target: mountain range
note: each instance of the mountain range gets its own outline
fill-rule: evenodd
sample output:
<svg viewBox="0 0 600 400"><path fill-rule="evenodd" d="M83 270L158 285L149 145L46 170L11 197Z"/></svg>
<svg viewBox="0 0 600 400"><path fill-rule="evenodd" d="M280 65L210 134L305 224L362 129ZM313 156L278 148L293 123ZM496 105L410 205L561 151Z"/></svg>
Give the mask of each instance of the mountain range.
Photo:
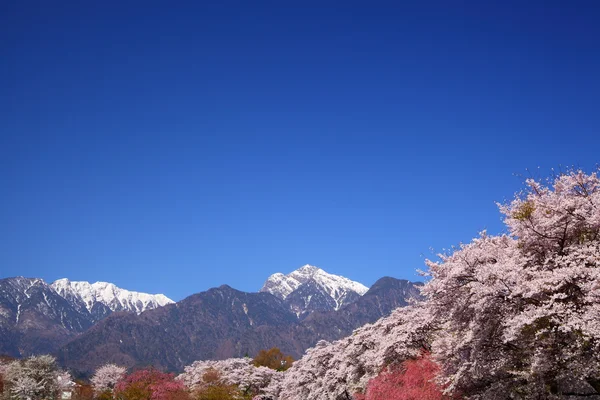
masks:
<svg viewBox="0 0 600 400"><path fill-rule="evenodd" d="M117 311L137 313L156 308L174 302L165 296L134 292L119 288L110 283L98 282L91 284L87 282L72 282L66 279L61 279L50 284L41 279L17 277L0 279L0 353L15 356L27 356L33 354L54 352L67 341L88 329L100 320Z"/></svg>
<svg viewBox="0 0 600 400"><path fill-rule="evenodd" d="M225 285L192 295L176 303L164 296L130 292L107 283L72 282L64 278L49 285L40 279L12 278L0 280L0 353L17 356L50 352L56 354L64 365L82 372L90 372L104 363L111 362L129 367L149 365L176 371L198 359L215 359L256 354L259 350L276 347L296 358L319 340L334 340L349 334L358 327L387 315L395 308L406 305L413 299L420 299L419 283L387 277L380 279L370 288L346 278L328 273L314 266L306 265L287 275L280 273L271 275L258 293L241 292Z"/></svg>

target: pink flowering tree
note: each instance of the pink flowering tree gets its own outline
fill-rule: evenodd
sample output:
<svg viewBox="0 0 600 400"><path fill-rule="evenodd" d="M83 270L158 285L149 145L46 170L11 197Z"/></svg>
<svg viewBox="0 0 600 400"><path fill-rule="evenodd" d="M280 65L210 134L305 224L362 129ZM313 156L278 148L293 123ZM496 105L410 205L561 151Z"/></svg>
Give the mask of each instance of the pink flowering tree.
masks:
<svg viewBox="0 0 600 400"><path fill-rule="evenodd" d="M116 384L114 392L115 397L126 400L189 400L189 394L184 384L180 381L176 381L173 374L164 373L152 368L137 371L125 377Z"/></svg>
<svg viewBox="0 0 600 400"><path fill-rule="evenodd" d="M428 299L426 307L431 316L442 325L432 342L432 351L441 368L449 392L461 392L471 399L541 398L546 399L600 395L600 182L596 173L588 175L580 171L573 171L545 183L527 180L527 189L509 204L499 205L507 227L507 234L492 237L484 233L470 243L459 247L452 254L440 256L440 261L427 261L431 278L423 290Z"/></svg>
<svg viewBox="0 0 600 400"><path fill-rule="evenodd" d="M370 381L367 387L365 394L359 394L355 395L355 400L377 400L381 399L392 400L441 400L453 398L443 394L444 388L437 383L439 370L439 366L433 361L427 352L425 355L416 359L410 359L402 363L402 365L392 368L386 368L375 378Z"/></svg>

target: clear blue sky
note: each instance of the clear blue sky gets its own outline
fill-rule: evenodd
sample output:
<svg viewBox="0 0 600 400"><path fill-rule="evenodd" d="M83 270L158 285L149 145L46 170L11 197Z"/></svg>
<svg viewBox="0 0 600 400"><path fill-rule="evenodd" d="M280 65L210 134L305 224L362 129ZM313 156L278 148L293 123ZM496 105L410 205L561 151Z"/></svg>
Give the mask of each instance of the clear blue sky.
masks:
<svg viewBox="0 0 600 400"><path fill-rule="evenodd" d="M226 283L243 291L257 291L268 275L310 263L369 285L383 275L418 280L415 271L432 252L472 238L482 229L500 233L502 226L495 202L510 199L522 186L518 174L546 176L552 167L577 164L590 172L600 159L600 5L597 1L551 1L265 2L4 1L0 5L0 277L23 276L111 282L128 289L165 294L176 299Z"/></svg>

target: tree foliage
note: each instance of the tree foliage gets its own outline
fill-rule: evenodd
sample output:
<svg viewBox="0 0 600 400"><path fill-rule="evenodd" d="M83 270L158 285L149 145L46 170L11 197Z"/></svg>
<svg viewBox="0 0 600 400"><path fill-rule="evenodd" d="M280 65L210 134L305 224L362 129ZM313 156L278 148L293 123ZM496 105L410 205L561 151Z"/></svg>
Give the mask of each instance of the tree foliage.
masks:
<svg viewBox="0 0 600 400"><path fill-rule="evenodd" d="M222 377L220 372L213 368L208 368L204 373L202 377L202 383L195 388L194 395L195 400L239 400L244 397L248 398L248 396L244 396L238 386L232 384L228 384Z"/></svg>
<svg viewBox="0 0 600 400"><path fill-rule="evenodd" d="M508 231L506 235L490 236L485 233L470 243L462 246L449 255L442 255L440 261L427 263L432 278L423 291L428 296L427 309L442 326L431 345L451 391L459 391L474 399L537 398L551 399L574 395L600 394L600 183L596 174L587 175L580 171L573 171L544 184L531 180L527 180L527 189L509 204L500 205Z"/></svg>
<svg viewBox="0 0 600 400"><path fill-rule="evenodd" d="M75 380L75 386L73 392L73 396L71 400L92 400L96 398L92 385L82 380ZM111 398L112 400L112 395Z"/></svg>
<svg viewBox="0 0 600 400"><path fill-rule="evenodd" d="M6 368L6 364L1 361L0 362L0 394L2 394L4 390L4 372Z"/></svg>
<svg viewBox="0 0 600 400"><path fill-rule="evenodd" d="M126 368L118 366L114 364L106 364L97 369L94 375L92 376L91 381L92 386L97 394L105 392L112 393L116 385L119 381L125 377L126 373Z"/></svg>
<svg viewBox="0 0 600 400"><path fill-rule="evenodd" d="M425 355L417 359L410 359L402 363L401 366L393 368L386 368L376 377L369 382L365 394L359 394L355 395L355 400L378 400L382 399L391 400L439 400L450 399L450 397L443 394L444 388L437 383L436 379L438 378L439 366L433 361L427 352Z"/></svg>
<svg viewBox="0 0 600 400"><path fill-rule="evenodd" d="M290 355L286 355L282 352L276 346L268 350L260 350L258 354L253 358L253 364L258 367L261 366L267 367L279 371L284 371L291 367L294 361L294 360Z"/></svg>
<svg viewBox="0 0 600 400"><path fill-rule="evenodd" d="M151 368L149 369L139 370L128 375L117 383L114 390L115 397L127 400L189 400L188 390L182 382L174 379L174 375L161 372L155 369Z"/></svg>
<svg viewBox="0 0 600 400"><path fill-rule="evenodd" d="M254 366L251 358L233 358L224 360L216 360L196 361L192 365L185 367L184 373L179 375L177 379L184 383L187 387L197 392L211 386L215 386L215 382L226 385L232 385L238 388L243 395L260 395L262 394L271 395L270 386L277 387L278 383L283 379L283 373L263 366ZM219 379L210 379L216 375Z"/></svg>
<svg viewBox="0 0 600 400"><path fill-rule="evenodd" d="M59 369L53 356L45 355L39 356L33 356L23 360L17 360L3 364L0 370L4 382L3 389L3 393L7 398L23 400L32 400L54 398L62 390L70 389L73 384L70 374Z"/></svg>

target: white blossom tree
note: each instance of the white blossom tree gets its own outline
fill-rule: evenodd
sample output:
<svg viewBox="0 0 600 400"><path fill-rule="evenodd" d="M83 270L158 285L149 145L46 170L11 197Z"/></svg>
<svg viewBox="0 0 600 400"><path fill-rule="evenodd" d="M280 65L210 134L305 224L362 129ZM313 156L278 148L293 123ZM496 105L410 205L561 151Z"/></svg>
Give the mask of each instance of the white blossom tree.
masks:
<svg viewBox="0 0 600 400"><path fill-rule="evenodd" d="M184 373L180 374L177 379L182 381L186 386L192 390L203 389L206 384L204 377L209 371L216 371L225 384L238 386L242 392L256 394L272 394L268 386L275 385L283 379L284 373L265 367L260 366L258 367L254 366L251 358L233 358L224 360L216 360L196 361L192 365L185 367Z"/></svg>
<svg viewBox="0 0 600 400"><path fill-rule="evenodd" d="M94 375L91 379L91 383L95 393L112 392L116 384L124 377L126 372L126 368L112 364L107 364L102 366L97 369Z"/></svg>
<svg viewBox="0 0 600 400"><path fill-rule="evenodd" d="M2 394L4 389L5 374L8 368L8 362L6 362L2 360L0 360L0 398Z"/></svg>
<svg viewBox="0 0 600 400"><path fill-rule="evenodd" d="M0 360L0 375L2 375L3 376L8 367L9 363L2 360Z"/></svg>
<svg viewBox="0 0 600 400"><path fill-rule="evenodd" d="M39 397L39 393L43 390L42 384L31 377L24 375L18 377L12 381L10 387L9 391L13 398L21 400L30 400Z"/></svg>
<svg viewBox="0 0 600 400"><path fill-rule="evenodd" d="M66 372L58 369L55 358L49 355L31 356L24 360L13 361L3 367L3 373L5 384L4 392L11 398L22 400L48 399L53 398L57 395L59 390L70 388L73 384L70 375Z"/></svg>
<svg viewBox="0 0 600 400"><path fill-rule="evenodd" d="M580 171L573 171L545 184L531 180L527 181L528 189L509 204L500 206L509 232L501 236L489 236L484 233L470 243L462 246L449 255L442 255L439 262L427 261L432 278L423 290L428 299L426 308L443 327L432 343L433 354L441 365L449 392L459 392L472 399L541 398L546 399L600 395L600 183L596 173L587 175Z"/></svg>
<svg viewBox="0 0 600 400"><path fill-rule="evenodd" d="M75 385L75 383L71 375L68 371L60 370L59 370L55 372L56 382L57 389L60 391L65 391L73 389Z"/></svg>

